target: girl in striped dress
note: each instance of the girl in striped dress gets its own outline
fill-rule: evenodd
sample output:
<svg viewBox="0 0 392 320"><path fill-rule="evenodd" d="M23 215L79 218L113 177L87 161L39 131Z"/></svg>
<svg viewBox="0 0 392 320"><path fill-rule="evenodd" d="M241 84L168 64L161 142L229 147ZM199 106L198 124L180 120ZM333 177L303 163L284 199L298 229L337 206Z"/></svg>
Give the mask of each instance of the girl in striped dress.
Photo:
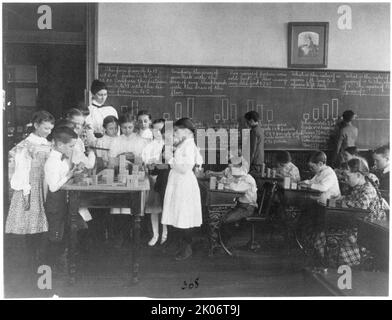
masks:
<svg viewBox="0 0 392 320"><path fill-rule="evenodd" d="M47 138L53 128L55 119L51 114L45 111L39 111L34 114L32 121L34 128L34 132L16 146L10 152L10 185L13 192L6 222L5 231L7 233L22 235L26 235L26 243L32 263L38 258L43 233L48 232L48 226L44 208L44 199L46 195L46 188L44 182L44 164L50 152L51 144Z"/></svg>

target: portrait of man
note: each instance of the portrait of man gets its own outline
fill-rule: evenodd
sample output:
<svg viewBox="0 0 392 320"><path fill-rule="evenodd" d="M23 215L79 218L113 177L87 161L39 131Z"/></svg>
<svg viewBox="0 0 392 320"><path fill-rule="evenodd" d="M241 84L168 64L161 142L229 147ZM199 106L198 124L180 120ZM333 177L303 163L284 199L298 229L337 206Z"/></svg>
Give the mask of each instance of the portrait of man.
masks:
<svg viewBox="0 0 392 320"><path fill-rule="evenodd" d="M298 36L298 57L317 57L319 53L319 34L318 34L314 32L301 32Z"/></svg>

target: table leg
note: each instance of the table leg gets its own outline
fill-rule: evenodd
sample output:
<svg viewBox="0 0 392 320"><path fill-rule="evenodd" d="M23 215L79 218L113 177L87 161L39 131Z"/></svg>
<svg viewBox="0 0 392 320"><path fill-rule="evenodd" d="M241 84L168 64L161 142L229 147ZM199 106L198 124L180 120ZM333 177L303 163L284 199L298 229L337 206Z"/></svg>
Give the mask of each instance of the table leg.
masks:
<svg viewBox="0 0 392 320"><path fill-rule="evenodd" d="M140 239L141 223L142 217L144 213L145 192L141 191L137 193L137 196L134 194L131 195L131 201L130 205L132 214L133 226L133 235L132 264L132 275L131 284L135 284L139 282L139 268L140 246Z"/></svg>
<svg viewBox="0 0 392 320"><path fill-rule="evenodd" d="M133 242L132 263L132 282L136 284L139 280L139 267L140 245L140 239L141 219L141 215L136 213L133 217Z"/></svg>
<svg viewBox="0 0 392 320"><path fill-rule="evenodd" d="M71 285L75 283L76 279L76 272L77 268L76 261L77 234L77 219L79 204L79 196L80 196L79 192L73 191L69 191L68 215L68 229L67 254L66 256L68 269L68 281Z"/></svg>

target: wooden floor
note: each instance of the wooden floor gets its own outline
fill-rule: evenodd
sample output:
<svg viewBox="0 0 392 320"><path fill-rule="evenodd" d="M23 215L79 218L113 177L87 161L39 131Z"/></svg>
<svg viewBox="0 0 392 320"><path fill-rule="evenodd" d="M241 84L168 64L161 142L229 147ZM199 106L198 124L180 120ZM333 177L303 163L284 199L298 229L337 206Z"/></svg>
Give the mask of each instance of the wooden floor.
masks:
<svg viewBox="0 0 392 320"><path fill-rule="evenodd" d="M6 298L25 297L51 297L55 295L62 297L139 297L162 298L197 298L220 297L280 297L285 296L294 297L327 295L316 284L305 282L303 274L303 260L296 248L288 255L282 238L277 234L270 243L259 236L263 247L256 253L243 250L235 250L236 256L220 255L211 259L207 255L207 240L200 231L194 239L194 254L189 260L178 262L173 259L173 255L167 252L161 247L151 248L146 245L149 239L148 230L144 225L145 232L143 238L140 278L140 283L131 287L125 287L126 275L129 270L131 250L129 245L121 249L116 249L111 245L103 243L98 243L87 253L81 255L81 264L76 285L71 287L66 285L64 276L58 274L54 277L51 290L39 290L36 286L26 279L24 242L22 237L5 235L5 294ZM249 227L244 225L232 231L236 234L231 243L236 247L244 245L247 241L249 236ZM184 288L184 280L187 284L191 283L198 278L198 288Z"/></svg>

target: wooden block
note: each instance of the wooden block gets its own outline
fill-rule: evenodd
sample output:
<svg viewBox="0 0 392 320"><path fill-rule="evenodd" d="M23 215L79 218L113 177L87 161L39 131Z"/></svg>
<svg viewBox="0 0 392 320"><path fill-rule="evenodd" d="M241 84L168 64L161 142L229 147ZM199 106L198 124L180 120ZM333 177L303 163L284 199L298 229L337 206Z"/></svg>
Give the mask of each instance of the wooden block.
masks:
<svg viewBox="0 0 392 320"><path fill-rule="evenodd" d="M121 173L118 176L118 183L125 184L127 183L128 174L126 172L125 174Z"/></svg>
<svg viewBox="0 0 392 320"><path fill-rule="evenodd" d="M120 155L119 158L119 171L123 171L126 170L126 159L125 155Z"/></svg>

